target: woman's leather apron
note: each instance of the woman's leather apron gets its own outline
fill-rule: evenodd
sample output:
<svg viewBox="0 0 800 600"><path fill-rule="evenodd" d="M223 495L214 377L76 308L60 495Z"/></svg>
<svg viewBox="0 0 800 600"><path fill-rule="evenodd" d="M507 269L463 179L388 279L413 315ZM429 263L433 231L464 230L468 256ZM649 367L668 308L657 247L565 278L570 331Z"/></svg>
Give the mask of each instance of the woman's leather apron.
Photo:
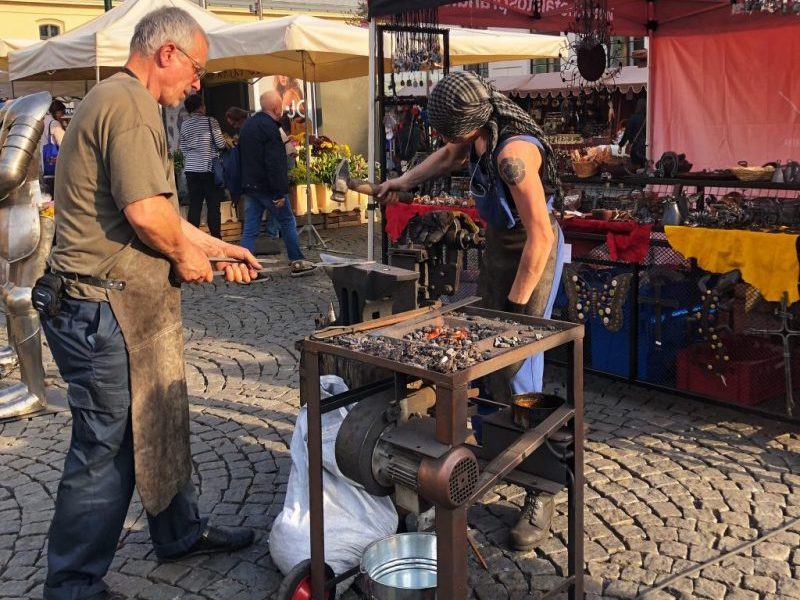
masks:
<svg viewBox="0 0 800 600"><path fill-rule="evenodd" d="M477 162L473 162L471 183L479 212L486 222L486 247L483 254L478 283L478 294L482 297L481 306L496 310L506 310L507 298L515 280L528 234L512 208L512 202L502 181L497 176L492 187ZM541 373L543 366L543 357L537 355L509 366L486 377L485 384L492 397L496 401L510 404L513 394L541 391ZM530 316L549 318L555 298L563 264L563 237L556 218L550 212L550 224L553 230L554 237L543 272L526 305L525 313ZM506 144L519 139L526 141L541 149L540 143L532 136L524 135L507 138L497 145L492 156L493 162ZM483 186L475 190L475 182Z"/></svg>
<svg viewBox="0 0 800 600"><path fill-rule="evenodd" d="M124 290L108 290L108 298L123 335L128 354L131 398L131 411L136 483L144 507L149 514L154 515L166 509L175 495L190 480L192 469L190 447L188 397L184 367L180 285L172 283L170 276L171 265L163 256L149 249L137 240L125 248L107 277L126 281Z"/></svg>

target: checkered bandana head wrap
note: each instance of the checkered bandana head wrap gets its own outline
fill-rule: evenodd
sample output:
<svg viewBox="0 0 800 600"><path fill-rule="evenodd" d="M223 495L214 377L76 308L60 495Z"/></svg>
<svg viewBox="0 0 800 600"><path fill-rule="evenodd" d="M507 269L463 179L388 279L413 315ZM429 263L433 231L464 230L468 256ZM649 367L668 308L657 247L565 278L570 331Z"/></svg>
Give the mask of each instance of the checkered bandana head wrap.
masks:
<svg viewBox="0 0 800 600"><path fill-rule="evenodd" d="M466 71L456 71L445 76L432 90L428 104L428 113L431 126L445 138L455 138L484 127L489 130L487 155L491 157L500 139L515 135L531 134L540 141L544 150L543 163L543 183L547 191L555 194L556 206L560 207L563 195L557 170L554 152L540 126L517 105L476 74ZM488 159L485 163L491 181L496 177L494 162Z"/></svg>

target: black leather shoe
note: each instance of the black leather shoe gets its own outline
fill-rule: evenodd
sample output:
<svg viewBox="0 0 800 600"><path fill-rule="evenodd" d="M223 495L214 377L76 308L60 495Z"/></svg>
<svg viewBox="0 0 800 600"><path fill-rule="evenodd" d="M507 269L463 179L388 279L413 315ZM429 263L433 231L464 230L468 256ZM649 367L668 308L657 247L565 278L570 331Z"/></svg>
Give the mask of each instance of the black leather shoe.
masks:
<svg viewBox="0 0 800 600"><path fill-rule="evenodd" d="M106 590L90 597L85 600L127 600L127 598L119 593L108 590Z"/></svg>
<svg viewBox="0 0 800 600"><path fill-rule="evenodd" d="M197 555L206 554L232 552L236 551L252 544L254 540L254 531L248 528L219 526L217 527L207 526L196 542L186 551L179 554L159 557L160 562L170 562Z"/></svg>
<svg viewBox="0 0 800 600"><path fill-rule="evenodd" d="M519 520L510 531L510 543L513 549L519 551L525 551L534 548L548 537L554 511L554 501L552 496L528 491L526 497Z"/></svg>

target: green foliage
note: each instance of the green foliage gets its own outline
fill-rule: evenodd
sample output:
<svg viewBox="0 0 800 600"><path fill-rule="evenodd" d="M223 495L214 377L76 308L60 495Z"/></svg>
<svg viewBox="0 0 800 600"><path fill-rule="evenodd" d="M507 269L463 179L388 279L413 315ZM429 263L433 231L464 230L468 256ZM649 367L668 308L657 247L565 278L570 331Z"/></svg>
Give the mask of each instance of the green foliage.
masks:
<svg viewBox="0 0 800 600"><path fill-rule="evenodd" d="M360 179L367 179L367 160L361 155L357 154L353 155L349 146L345 144L338 144L326 136L313 137L309 139L311 148L310 169L311 183L322 183L331 186L337 168L341 160L347 157L350 161L350 177ZM298 153L296 166L289 171L290 185L305 184L307 171L304 138L300 136L294 136L294 141L297 146Z"/></svg>
<svg viewBox="0 0 800 600"><path fill-rule="evenodd" d="M176 172L182 171L185 165L185 159L183 153L177 148L172 154L172 158Z"/></svg>

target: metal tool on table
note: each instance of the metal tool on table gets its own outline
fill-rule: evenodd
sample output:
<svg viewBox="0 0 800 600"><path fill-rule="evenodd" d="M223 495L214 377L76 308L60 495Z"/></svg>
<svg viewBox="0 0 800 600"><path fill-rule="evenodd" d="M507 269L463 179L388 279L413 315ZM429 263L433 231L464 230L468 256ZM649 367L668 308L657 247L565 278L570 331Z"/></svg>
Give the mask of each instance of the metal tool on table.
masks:
<svg viewBox="0 0 800 600"><path fill-rule="evenodd" d="M263 266L257 272L265 275L276 274L289 274L292 270L289 265L279 265L280 261L274 260L263 260L258 262ZM339 262L329 262L325 261L309 263L315 267L328 267L332 268L361 265L375 264L375 261L361 260L347 260ZM226 262L234 264L243 264L245 261L241 259L237 259L221 257L210 257L209 261L213 263L220 262ZM224 275L224 270L214 270L213 273L216 276ZM266 277L252 281L257 282L267 281ZM264 266L266 264L275 266Z"/></svg>
<svg viewBox="0 0 800 600"><path fill-rule="evenodd" d="M351 190L372 196L375 196L378 185L365 180L351 179L349 171L349 159L343 159L337 167L333 177L332 194L332 200L341 203L345 202L345 197L348 190ZM405 203L411 203L415 195L409 192L398 192L399 201Z"/></svg>

